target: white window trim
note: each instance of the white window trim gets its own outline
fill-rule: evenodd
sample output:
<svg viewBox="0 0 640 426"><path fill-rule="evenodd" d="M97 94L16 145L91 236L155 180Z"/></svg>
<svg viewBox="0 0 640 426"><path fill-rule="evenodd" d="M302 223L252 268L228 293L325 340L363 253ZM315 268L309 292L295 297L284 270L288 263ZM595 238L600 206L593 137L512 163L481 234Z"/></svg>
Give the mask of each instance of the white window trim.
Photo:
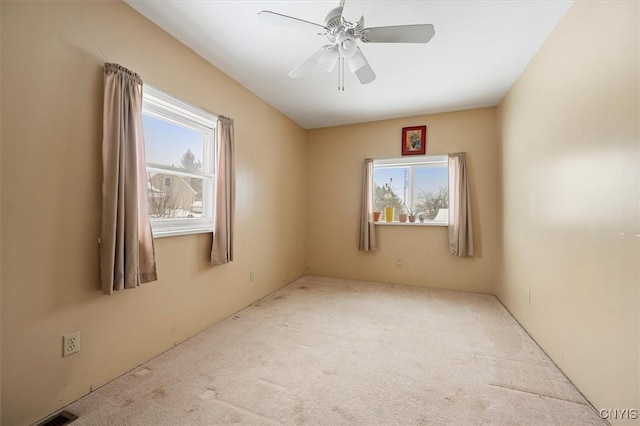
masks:
<svg viewBox="0 0 640 426"><path fill-rule="evenodd" d="M443 164L448 166L448 155L435 155L413 156L408 156L395 158L373 159L374 173L376 168L387 168L424 165L436 165ZM374 223L375 225L388 226L424 226L449 227L448 218L447 221L442 221L426 220L423 222L416 222L412 223L408 222L387 222L383 220ZM413 170L410 168L409 186L413 186ZM413 193L413 188L411 188L411 193Z"/></svg>
<svg viewBox="0 0 640 426"><path fill-rule="evenodd" d="M203 212L210 212L212 217L204 218L194 218L150 219L154 238L214 232L215 211L214 207L215 187L214 181L216 161L216 130L217 116L208 112L185 103L151 86L145 84L143 88L143 113L166 120L172 121L180 125L201 130L206 133L204 150L202 162L204 171L183 170L163 165L147 163L146 170L165 171L177 176L203 178Z"/></svg>
<svg viewBox="0 0 640 426"><path fill-rule="evenodd" d="M434 221L416 222L412 223L408 222L387 222L383 220L374 223L375 225L386 226L400 226L425 227L423 226L432 227L447 227L450 225L446 222L440 221Z"/></svg>
<svg viewBox="0 0 640 426"><path fill-rule="evenodd" d="M426 155L422 156L410 156L395 158L374 159L373 162L374 166L401 167L407 165L420 165L443 164L448 164L448 155Z"/></svg>

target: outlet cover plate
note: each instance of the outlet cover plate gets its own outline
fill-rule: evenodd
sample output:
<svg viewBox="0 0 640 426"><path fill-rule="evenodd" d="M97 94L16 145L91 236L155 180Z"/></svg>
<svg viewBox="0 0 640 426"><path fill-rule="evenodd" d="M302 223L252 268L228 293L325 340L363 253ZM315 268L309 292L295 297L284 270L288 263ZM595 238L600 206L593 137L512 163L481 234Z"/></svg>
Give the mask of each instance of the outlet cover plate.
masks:
<svg viewBox="0 0 640 426"><path fill-rule="evenodd" d="M79 331L63 336L63 357L65 357L80 351L80 332Z"/></svg>

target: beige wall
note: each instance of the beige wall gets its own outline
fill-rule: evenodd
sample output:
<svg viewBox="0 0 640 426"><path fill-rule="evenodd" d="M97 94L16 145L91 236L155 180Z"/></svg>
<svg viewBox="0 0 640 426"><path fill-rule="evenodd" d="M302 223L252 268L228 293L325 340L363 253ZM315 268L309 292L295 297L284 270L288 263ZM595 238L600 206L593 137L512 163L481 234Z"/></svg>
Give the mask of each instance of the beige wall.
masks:
<svg viewBox="0 0 640 426"><path fill-rule="evenodd" d="M305 261L306 132L121 2L49 2L2 2L2 187L2 406L2 425L22 425L36 420L180 342L303 274ZM204 235L156 239L159 281L109 296L102 295L98 280L98 238L101 177L102 64L108 59L138 72L148 83L201 108L233 117L236 125L237 187L236 262L214 268L208 265L211 237ZM81 352L62 359L61 335L78 330L81 334ZM249 269L256 270L256 280L249 283Z"/></svg>
<svg viewBox="0 0 640 426"><path fill-rule="evenodd" d="M313 130L308 132L308 271L313 274L361 280L367 280L488 293L493 293L496 252L496 154L495 109L482 109L375 122ZM379 251L366 253L358 251L358 237L363 159L368 158L401 157L401 128L424 124L428 126L427 154L441 154L464 151L468 154L474 232L476 244L476 258L460 258L450 255L448 249L448 227L419 227L377 226ZM396 267L396 258L404 259L404 267Z"/></svg>
<svg viewBox="0 0 640 426"><path fill-rule="evenodd" d="M639 408L639 331L640 233L638 2L577 2L497 109L490 108L304 131L124 4L117 2L51 2L0 2L2 131L0 218L2 352L2 423L8 425L31 423L303 274L305 266L313 274L498 294L505 305L598 408ZM115 61L140 73L145 82L197 106L235 118L237 145L237 261L214 269L207 262L211 236L176 237L155 240L160 281L108 297L99 290L97 238L99 223L102 62ZM380 249L376 254L357 251L360 184L363 158L399 157L401 127L427 124L429 154L466 151L468 155L477 257L465 260L448 255L446 227L377 227ZM61 335L78 330L82 333L82 352L62 359ZM257 271L257 281L248 282L249 269ZM397 257L405 259L402 269L395 266ZM526 289L531 289L531 304L527 304Z"/></svg>
<svg viewBox="0 0 640 426"><path fill-rule="evenodd" d="M639 2L578 1L569 11L500 105L501 161L501 227L499 237L502 255L497 293L500 299L551 357L597 408L640 409L639 390L639 340L640 229L639 70ZM526 288L531 289L531 304L527 303Z"/></svg>

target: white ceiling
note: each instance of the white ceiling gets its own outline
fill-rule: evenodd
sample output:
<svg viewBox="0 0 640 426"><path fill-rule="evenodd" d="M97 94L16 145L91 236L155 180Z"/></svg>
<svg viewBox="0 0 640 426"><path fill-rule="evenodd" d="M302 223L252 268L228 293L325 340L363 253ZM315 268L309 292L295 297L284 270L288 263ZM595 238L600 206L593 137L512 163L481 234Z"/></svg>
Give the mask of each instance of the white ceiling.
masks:
<svg viewBox="0 0 640 426"><path fill-rule="evenodd" d="M378 78L368 85L361 85L354 74L347 72L344 93L337 90L337 66L331 74L319 67L301 79L292 79L286 74L327 42L325 37L258 22L256 15L260 10L268 10L321 24L329 10L339 5L339 0L329 1L254 1L124 0L131 6L210 62L306 129L497 105L573 2L569 0L423 1L394 1L370 0L364 14L366 27L428 23L435 26L435 37L427 44L359 44Z"/></svg>

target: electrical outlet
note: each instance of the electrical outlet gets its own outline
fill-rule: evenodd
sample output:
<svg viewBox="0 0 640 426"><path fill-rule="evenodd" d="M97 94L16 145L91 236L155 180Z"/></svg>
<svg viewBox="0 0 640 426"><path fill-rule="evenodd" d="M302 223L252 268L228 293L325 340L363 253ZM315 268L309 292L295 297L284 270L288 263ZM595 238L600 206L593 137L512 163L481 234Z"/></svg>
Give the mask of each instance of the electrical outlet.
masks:
<svg viewBox="0 0 640 426"><path fill-rule="evenodd" d="M65 357L80 351L80 331L63 336L63 357Z"/></svg>
<svg viewBox="0 0 640 426"><path fill-rule="evenodd" d="M403 260L402 258L398 258L396 261L397 268L398 267L403 267Z"/></svg>
<svg viewBox="0 0 640 426"><path fill-rule="evenodd" d="M256 273L255 270L250 270L249 273L249 279L250 281L254 281L256 277Z"/></svg>

